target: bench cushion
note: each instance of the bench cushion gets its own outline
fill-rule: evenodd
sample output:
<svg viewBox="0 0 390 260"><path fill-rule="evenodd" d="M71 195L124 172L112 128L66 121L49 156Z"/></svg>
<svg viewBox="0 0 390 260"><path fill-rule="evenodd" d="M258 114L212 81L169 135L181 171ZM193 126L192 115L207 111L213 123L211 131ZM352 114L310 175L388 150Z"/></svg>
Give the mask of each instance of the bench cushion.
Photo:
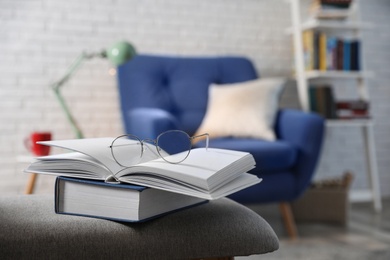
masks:
<svg viewBox="0 0 390 260"><path fill-rule="evenodd" d="M53 196L45 195L24 196L0 197L0 259L7 259L115 259L184 259L214 257L239 256L268 253L278 249L278 239L273 230L265 220L253 211L237 203L225 198L208 203L172 214L144 223L124 223L84 217L54 214Z"/></svg>

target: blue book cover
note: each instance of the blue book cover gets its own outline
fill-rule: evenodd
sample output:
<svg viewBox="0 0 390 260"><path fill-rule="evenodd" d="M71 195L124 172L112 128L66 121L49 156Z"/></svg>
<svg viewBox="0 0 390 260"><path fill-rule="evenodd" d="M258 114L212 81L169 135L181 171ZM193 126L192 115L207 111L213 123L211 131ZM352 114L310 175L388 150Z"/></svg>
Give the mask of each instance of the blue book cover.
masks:
<svg viewBox="0 0 390 260"><path fill-rule="evenodd" d="M343 70L347 71L351 70L351 63L350 65L351 57L351 45L350 41L346 40L344 40L343 56Z"/></svg>
<svg viewBox="0 0 390 260"><path fill-rule="evenodd" d="M167 191L129 184L120 183L118 184L108 183L98 180L83 179L64 177L57 177L55 185L55 213L62 214L105 219L123 222L142 222L162 216L207 202L208 200Z"/></svg>
<svg viewBox="0 0 390 260"><path fill-rule="evenodd" d="M361 69L360 66L360 44L361 44L359 40L355 40L351 42L351 70L355 71L359 71Z"/></svg>

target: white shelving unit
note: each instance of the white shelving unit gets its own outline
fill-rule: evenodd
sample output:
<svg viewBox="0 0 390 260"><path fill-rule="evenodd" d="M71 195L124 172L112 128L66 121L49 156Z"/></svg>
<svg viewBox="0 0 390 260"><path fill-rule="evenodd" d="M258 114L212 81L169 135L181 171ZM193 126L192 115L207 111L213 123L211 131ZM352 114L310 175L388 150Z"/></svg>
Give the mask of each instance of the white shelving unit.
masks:
<svg viewBox="0 0 390 260"><path fill-rule="evenodd" d="M346 72L340 71L327 71L311 70L313 71L309 71L305 72L305 76L308 80L311 79L325 78L332 79L364 79L368 77L372 77L374 75L373 74L369 72L355 71L350 71Z"/></svg>
<svg viewBox="0 0 390 260"><path fill-rule="evenodd" d="M302 34L305 30L319 30L333 32L346 32L352 34L357 34L363 29L370 29L370 25L361 23L354 15L354 19L348 19L352 16L351 7L347 10L324 10L317 13L316 17L311 19L306 22L301 22L301 0L290 0L291 7L292 27L289 31L293 36L295 69L299 100L303 110L309 111L309 103L308 90L309 82L313 80L320 79L330 81L337 79L353 80L356 81L356 89L359 97L363 100L369 100L366 82L366 78L374 75L363 70L357 71L322 71L318 70L306 71L304 61L304 52ZM350 197L351 201L363 201L372 200L375 211L379 212L382 208L375 151L372 120L334 120L326 120L327 127L361 127L365 146L365 157L368 167L367 171L370 184L368 190L351 191Z"/></svg>

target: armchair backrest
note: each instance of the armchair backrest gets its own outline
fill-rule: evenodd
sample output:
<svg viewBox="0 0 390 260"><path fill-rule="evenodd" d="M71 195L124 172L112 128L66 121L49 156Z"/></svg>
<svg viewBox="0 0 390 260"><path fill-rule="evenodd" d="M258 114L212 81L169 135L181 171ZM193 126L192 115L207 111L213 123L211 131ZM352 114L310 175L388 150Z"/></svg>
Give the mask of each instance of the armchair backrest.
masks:
<svg viewBox="0 0 390 260"><path fill-rule="evenodd" d="M167 111L176 117L182 129L190 133L194 133L200 124L203 118L207 107L208 89L211 83L221 84L241 82L256 79L258 76L252 62L246 58L240 57L175 57L139 55L127 63L118 67L118 78L121 106L122 112L124 115L134 108L159 108Z"/></svg>

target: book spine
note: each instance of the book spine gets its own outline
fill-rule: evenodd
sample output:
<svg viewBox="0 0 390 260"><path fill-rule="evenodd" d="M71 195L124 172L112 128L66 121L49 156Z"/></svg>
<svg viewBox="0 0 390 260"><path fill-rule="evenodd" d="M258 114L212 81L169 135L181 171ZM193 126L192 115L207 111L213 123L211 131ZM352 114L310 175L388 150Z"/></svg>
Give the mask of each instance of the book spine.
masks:
<svg viewBox="0 0 390 260"><path fill-rule="evenodd" d="M351 62L351 70L355 71L359 71L360 69L360 41L356 40L351 42Z"/></svg>
<svg viewBox="0 0 390 260"><path fill-rule="evenodd" d="M55 183L54 196L54 209L55 213L59 214L59 187L60 177L56 177Z"/></svg>
<svg viewBox="0 0 390 260"><path fill-rule="evenodd" d="M335 65L336 55L335 56L336 51L337 41L335 37L327 37L327 45L326 54L327 70L334 70L336 69Z"/></svg>
<svg viewBox="0 0 390 260"><path fill-rule="evenodd" d="M320 33L317 31L314 32L313 47L313 69L315 70L319 70L320 65L318 64L320 63L319 58L319 49L320 37Z"/></svg>
<svg viewBox="0 0 390 260"><path fill-rule="evenodd" d="M351 46L349 41L345 40L344 39L344 43L343 60L343 70L348 71L350 70L350 62L351 58L350 47Z"/></svg>
<svg viewBox="0 0 390 260"><path fill-rule="evenodd" d="M316 96L316 92L317 88L314 86L309 86L309 97L310 107L310 111L318 113L317 100Z"/></svg>
<svg viewBox="0 0 390 260"><path fill-rule="evenodd" d="M309 92L310 110L319 114L325 118L332 119L337 118L337 116L334 96L333 93L333 88L330 86L327 85L323 86L310 86L309 88Z"/></svg>
<svg viewBox="0 0 390 260"><path fill-rule="evenodd" d="M348 110L347 111L343 110L338 110L337 113L337 118L340 119L369 119L370 117L369 113L368 112L362 113L360 113Z"/></svg>
<svg viewBox="0 0 390 260"><path fill-rule="evenodd" d="M312 70L314 67L313 62L314 64L314 60L313 41L314 33L312 30L308 30L303 32L303 39L304 57L305 69L308 70Z"/></svg>
<svg viewBox="0 0 390 260"><path fill-rule="evenodd" d="M323 91L321 87L316 87L316 96L317 110L318 114L319 114L325 118L324 99Z"/></svg>
<svg viewBox="0 0 390 260"><path fill-rule="evenodd" d="M320 34L319 41L319 70L325 71L327 68L327 62L326 58L327 54L327 37L325 33L321 32Z"/></svg>
<svg viewBox="0 0 390 260"><path fill-rule="evenodd" d="M336 54L336 69L339 70L343 70L343 50L344 44L342 40L341 39L337 39Z"/></svg>
<svg viewBox="0 0 390 260"><path fill-rule="evenodd" d="M337 109L343 109L362 110L368 110L369 106L369 103L365 101L361 100L339 100L336 104Z"/></svg>
<svg viewBox="0 0 390 260"><path fill-rule="evenodd" d="M308 63L309 57L308 46L307 35L308 31L303 31L302 34L302 40L303 50L303 54L304 64L305 70L308 70Z"/></svg>
<svg viewBox="0 0 390 260"><path fill-rule="evenodd" d="M321 6L324 8L328 7L335 8L339 8L344 9L349 8L352 1L353 0L321 0Z"/></svg>
<svg viewBox="0 0 390 260"><path fill-rule="evenodd" d="M337 118L335 102L333 91L333 88L330 86L325 86L323 87L325 102L325 112L326 118L330 119L334 119Z"/></svg>

